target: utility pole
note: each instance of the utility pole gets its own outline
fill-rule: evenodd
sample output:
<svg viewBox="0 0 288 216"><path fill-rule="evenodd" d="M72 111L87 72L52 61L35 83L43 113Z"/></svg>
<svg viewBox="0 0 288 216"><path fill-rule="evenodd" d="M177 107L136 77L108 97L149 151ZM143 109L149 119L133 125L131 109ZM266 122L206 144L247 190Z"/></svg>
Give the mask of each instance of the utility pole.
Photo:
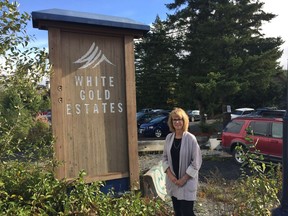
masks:
<svg viewBox="0 0 288 216"><path fill-rule="evenodd" d="M282 172L283 177L282 186L282 194L281 203L279 207L275 209L272 210L272 216L287 216L288 214L288 58L287 60L286 79L286 102L287 104L286 109L286 113L283 119L283 142L282 165Z"/></svg>

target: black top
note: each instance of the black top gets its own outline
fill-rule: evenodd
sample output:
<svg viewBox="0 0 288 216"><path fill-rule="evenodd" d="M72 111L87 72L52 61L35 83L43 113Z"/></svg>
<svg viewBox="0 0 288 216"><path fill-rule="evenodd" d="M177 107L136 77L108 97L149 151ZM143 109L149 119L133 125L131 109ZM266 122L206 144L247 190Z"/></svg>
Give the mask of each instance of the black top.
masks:
<svg viewBox="0 0 288 216"><path fill-rule="evenodd" d="M183 139L180 139L174 138L173 144L170 151L172 160L173 169L175 173L177 179L179 179L179 161L180 157L181 141Z"/></svg>

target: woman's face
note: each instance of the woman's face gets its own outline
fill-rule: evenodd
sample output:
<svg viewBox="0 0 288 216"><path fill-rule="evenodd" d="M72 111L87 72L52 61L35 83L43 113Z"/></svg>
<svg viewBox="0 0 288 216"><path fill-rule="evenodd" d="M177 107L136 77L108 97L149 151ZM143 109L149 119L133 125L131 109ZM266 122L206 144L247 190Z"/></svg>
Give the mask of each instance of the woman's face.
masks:
<svg viewBox="0 0 288 216"><path fill-rule="evenodd" d="M177 115L173 115L172 118L173 126L175 129L176 130L182 130L184 121L183 121L182 117L181 117Z"/></svg>

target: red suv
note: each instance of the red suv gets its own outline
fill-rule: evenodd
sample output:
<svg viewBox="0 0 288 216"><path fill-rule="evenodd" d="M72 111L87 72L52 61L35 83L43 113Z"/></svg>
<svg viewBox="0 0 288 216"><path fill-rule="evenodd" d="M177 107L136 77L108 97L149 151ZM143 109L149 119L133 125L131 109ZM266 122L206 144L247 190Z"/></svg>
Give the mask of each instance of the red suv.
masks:
<svg viewBox="0 0 288 216"><path fill-rule="evenodd" d="M222 134L221 146L223 150L233 155L234 160L241 165L244 161L241 156L245 150L255 151L255 149L267 159L273 161L278 161L278 162L282 160L282 155L283 119L281 118L242 117L234 119L227 124L227 126L223 129ZM237 146L242 146L243 151L235 147Z"/></svg>

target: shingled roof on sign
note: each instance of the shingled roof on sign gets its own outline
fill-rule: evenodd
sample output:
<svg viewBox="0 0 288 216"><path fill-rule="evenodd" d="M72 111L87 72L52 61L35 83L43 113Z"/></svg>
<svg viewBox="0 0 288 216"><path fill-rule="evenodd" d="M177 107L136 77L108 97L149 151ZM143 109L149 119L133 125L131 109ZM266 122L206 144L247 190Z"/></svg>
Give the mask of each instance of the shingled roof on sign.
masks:
<svg viewBox="0 0 288 216"><path fill-rule="evenodd" d="M33 28L39 28L39 21L43 20L47 21L64 22L72 23L93 25L98 26L102 26L127 29L138 30L145 32L149 32L150 28L149 26L139 22L137 22L131 19L120 17L111 16L99 14L90 13L73 11L58 9L47 9L49 10L33 11L32 14Z"/></svg>

